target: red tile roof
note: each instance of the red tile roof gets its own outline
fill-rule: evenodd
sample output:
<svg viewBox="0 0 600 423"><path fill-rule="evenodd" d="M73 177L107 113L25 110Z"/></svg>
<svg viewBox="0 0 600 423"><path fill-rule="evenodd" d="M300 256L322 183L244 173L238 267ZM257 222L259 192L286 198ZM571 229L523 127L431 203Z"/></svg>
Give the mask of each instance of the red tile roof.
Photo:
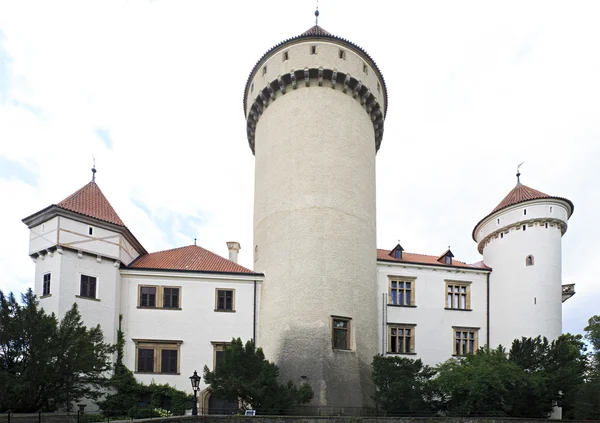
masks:
<svg viewBox="0 0 600 423"><path fill-rule="evenodd" d="M114 224L121 226L125 226L123 222L95 182L91 182L86 185L57 204L58 207Z"/></svg>
<svg viewBox="0 0 600 423"><path fill-rule="evenodd" d="M470 265L452 258L452 264L446 264L439 261L440 256L416 254L412 253L402 252L402 259L397 259L390 255L392 250L377 249L377 260L392 261L394 262L405 263L432 265L447 267L452 267L475 268L479 269L483 268L487 268L487 266L483 265L484 267L478 264L474 265Z"/></svg>
<svg viewBox="0 0 600 423"><path fill-rule="evenodd" d="M551 196L542 192L529 187L518 182L517 184L495 208L487 215L480 220L475 226L472 232L472 239L476 242L476 231L480 224L493 214L510 206L528 201L540 199L551 199L566 202L570 208L568 212L568 217L570 217L574 210L574 204L568 199L561 197Z"/></svg>
<svg viewBox="0 0 600 423"><path fill-rule="evenodd" d="M300 35L305 36L314 36L327 35L331 35L328 31L324 30L321 26L315 25Z"/></svg>
<svg viewBox="0 0 600 423"><path fill-rule="evenodd" d="M129 265L130 268L173 270L208 272L241 273L251 274L255 272L240 265L211 252L201 247L193 245L183 247L152 253L141 256Z"/></svg>
<svg viewBox="0 0 600 423"><path fill-rule="evenodd" d="M525 201L544 198L550 198L552 197L542 192L529 187L518 183L498 205L494 209L492 213L509 206L520 203Z"/></svg>

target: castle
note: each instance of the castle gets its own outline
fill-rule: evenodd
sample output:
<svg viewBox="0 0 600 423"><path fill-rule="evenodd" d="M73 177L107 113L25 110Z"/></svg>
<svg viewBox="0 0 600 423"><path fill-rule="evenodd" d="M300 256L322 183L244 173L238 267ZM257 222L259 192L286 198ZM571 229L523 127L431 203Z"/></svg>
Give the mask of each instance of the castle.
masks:
<svg viewBox="0 0 600 423"><path fill-rule="evenodd" d="M190 392L189 375L206 365L215 366L224 345L234 337L256 340L270 360L279 364L282 379L310 384L315 393L314 406L359 407L371 405L371 360L377 354L408 356L434 365L451 357L469 354L484 346L510 345L515 337L543 335L553 340L562 333L561 303L575 293L573 285L561 285L561 240L574 207L568 199L547 195L518 182L500 203L476 224L472 235L484 260L473 265L456 260L450 249L431 256L405 252L400 244L376 249L375 157L383 138L388 94L383 76L372 58L360 47L317 26L268 50L252 69L244 91L244 108L249 146L255 157L255 178L253 270L237 265L240 243L228 242L228 260L194 245L149 254L113 208L94 180L63 200L22 220L30 229L29 254L35 263L35 291L44 309L61 316L76 302L87 325L100 324L108 342L115 343L120 314L126 338L125 363L141 382L167 383ZM204 384L199 406L204 414L227 407L227 403L206 393Z"/></svg>

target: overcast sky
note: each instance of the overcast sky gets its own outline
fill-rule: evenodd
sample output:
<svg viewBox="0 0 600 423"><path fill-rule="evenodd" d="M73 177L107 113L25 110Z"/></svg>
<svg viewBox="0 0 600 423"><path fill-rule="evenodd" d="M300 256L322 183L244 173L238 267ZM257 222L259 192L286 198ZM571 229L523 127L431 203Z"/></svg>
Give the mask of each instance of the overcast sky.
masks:
<svg viewBox="0 0 600 423"><path fill-rule="evenodd" d="M200 245L226 257L226 240L241 242L241 264L252 267L253 156L247 142L242 104L244 84L254 64L268 48L313 26L315 1L155 1L37 2L0 0L0 290L21 292L33 284L34 265L28 256L28 231L21 219L67 196L91 180L92 155L97 159L97 182L127 226L150 252L191 244L196 237ZM377 157L377 193L378 247L391 249L399 239L408 253L441 254L450 245L457 259L471 263L481 260L470 234L475 224L495 207L516 183L516 166L522 162L522 183L551 195L568 197L576 207L563 240L563 283L576 283L577 295L563 305L564 332L581 332L589 316L600 314L597 265L600 261L598 223L593 218L600 203L598 180L600 176L600 1L378 1L320 0L320 23L326 30L361 45L376 61L387 82L389 104L382 146Z"/></svg>

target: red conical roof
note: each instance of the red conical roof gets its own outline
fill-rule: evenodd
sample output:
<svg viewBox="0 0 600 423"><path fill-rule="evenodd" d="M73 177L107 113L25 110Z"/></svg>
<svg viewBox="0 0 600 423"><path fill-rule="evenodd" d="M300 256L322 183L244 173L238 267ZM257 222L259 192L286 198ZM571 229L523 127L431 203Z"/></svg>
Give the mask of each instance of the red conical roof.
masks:
<svg viewBox="0 0 600 423"><path fill-rule="evenodd" d="M86 185L57 204L58 207L87 216L111 223L121 226L125 226L123 222L95 182L91 182Z"/></svg>
<svg viewBox="0 0 600 423"><path fill-rule="evenodd" d="M529 187L518 183L498 205L494 209L492 212L493 213L508 206L520 203L524 201L545 198L550 198L552 197L542 192Z"/></svg>
<svg viewBox="0 0 600 423"><path fill-rule="evenodd" d="M315 36L326 35L330 35L332 34L328 32L318 25L314 25L314 26L308 29L308 30L301 34L301 36Z"/></svg>

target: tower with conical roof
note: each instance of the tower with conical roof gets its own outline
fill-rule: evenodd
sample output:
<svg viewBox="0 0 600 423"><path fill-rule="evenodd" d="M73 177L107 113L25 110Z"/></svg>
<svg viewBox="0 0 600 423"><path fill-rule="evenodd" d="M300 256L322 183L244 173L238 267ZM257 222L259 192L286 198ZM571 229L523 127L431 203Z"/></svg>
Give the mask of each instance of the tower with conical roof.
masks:
<svg viewBox="0 0 600 423"><path fill-rule="evenodd" d="M520 172L516 185L491 213L482 219L473 229L473 238L478 244L478 250L483 256L484 263L491 268L489 295L490 346L502 345L509 349L514 338L544 336L551 340L556 339L562 332L562 293L561 240L567 229L568 220L574 211L573 203L567 199L548 195L520 183Z"/></svg>
<svg viewBox="0 0 600 423"><path fill-rule="evenodd" d="M258 341L268 358L279 364L282 379L309 383L315 392L314 405L361 406L370 404L371 384L371 362L377 351L376 232L375 156L382 140L387 101L386 87L381 73L372 59L362 48L315 25L306 32L278 44L266 52L251 71L244 93L244 108L249 146L255 157L254 236L254 270L266 274L261 295Z"/></svg>

